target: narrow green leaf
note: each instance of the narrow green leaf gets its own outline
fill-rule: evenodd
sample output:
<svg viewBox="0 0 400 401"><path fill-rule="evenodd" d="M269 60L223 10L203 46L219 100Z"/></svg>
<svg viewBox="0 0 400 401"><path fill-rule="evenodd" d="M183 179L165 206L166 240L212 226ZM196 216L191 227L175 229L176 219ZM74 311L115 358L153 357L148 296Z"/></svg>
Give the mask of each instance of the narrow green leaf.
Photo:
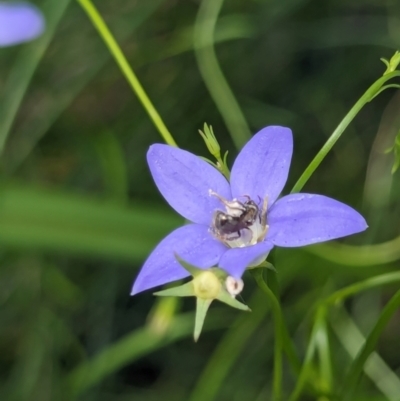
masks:
<svg viewBox="0 0 400 401"><path fill-rule="evenodd" d="M160 240L171 231L181 224L181 218L172 212L156 209L150 205L138 202L132 203L125 207L118 203L69 193L53 191L8 184L0 186L0 243L3 247L21 250L25 249L62 252L112 258L131 261L142 261Z"/></svg>
<svg viewBox="0 0 400 401"><path fill-rule="evenodd" d="M71 0L60 0L56 1L48 0L43 3L42 8L46 18L46 29L44 34L35 41L25 46L21 52L11 71L10 75L2 91L0 102L0 152L2 152L6 141L21 103L34 73L48 46L54 35L57 26Z"/></svg>
<svg viewBox="0 0 400 401"><path fill-rule="evenodd" d="M395 371L390 368L380 356L377 352L373 352L368 359L368 363L365 364L363 368L365 373L382 393L388 401L397 401L400 393L400 380ZM330 320L332 329L335 333L338 340L349 355L353 361L356 358L365 342L365 337L352 319L343 307L335 308L335 313Z"/></svg>
<svg viewBox="0 0 400 401"><path fill-rule="evenodd" d="M92 79L103 69L105 64L111 57L94 33L93 36L85 38L86 53L79 55L79 60L75 60L76 66L80 71L79 75L72 74L63 76L63 80L57 81L57 86L48 91L41 90L40 95L46 107L45 111L46 119L42 114L30 116L7 141L7 149L3 156L6 172L13 172L30 153L38 142L48 131L54 123ZM130 35L150 17L165 0L153 0L149 2L140 2L135 5L135 12L124 16L129 19L129 25L119 19L118 38L124 42ZM77 51L73 37L63 37L57 48L52 48L54 59L57 59L62 67L54 66L52 70L54 74L60 74L66 63L75 56ZM22 85L21 74L16 71L15 85ZM60 8L62 2L56 2L50 0L54 7ZM5 96L12 92L12 86ZM140 60L139 65L144 64L144 60ZM66 52L64 48L73 49ZM54 67L61 70L53 71ZM81 29L82 34L86 33Z"/></svg>
<svg viewBox="0 0 400 401"><path fill-rule="evenodd" d="M127 335L114 344L109 346L97 355L87 361L83 362L72 371L67 378L66 382L67 388L70 392L71 399L98 383L104 378L127 364L132 362L147 354L187 336L192 332L194 313L187 313L175 317L164 335L160 335L153 331L151 327L143 327ZM210 318L207 325L207 330L219 329L227 326L228 320L224 319L224 313L220 311Z"/></svg>
<svg viewBox="0 0 400 401"><path fill-rule="evenodd" d="M341 393L341 399L351 399L357 385L365 364L370 355L374 352L375 349L380 336L382 332L386 327L393 315L400 306L400 290L396 292L396 293L385 306L377 322L368 336L360 352L352 364L349 371L344 380Z"/></svg>

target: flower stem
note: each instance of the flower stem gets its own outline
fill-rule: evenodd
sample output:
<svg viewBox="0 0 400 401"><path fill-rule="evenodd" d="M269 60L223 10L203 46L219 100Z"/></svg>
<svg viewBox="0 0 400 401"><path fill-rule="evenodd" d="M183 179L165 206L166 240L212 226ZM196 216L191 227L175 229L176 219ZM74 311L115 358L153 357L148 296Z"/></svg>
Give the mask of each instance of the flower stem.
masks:
<svg viewBox="0 0 400 401"><path fill-rule="evenodd" d="M321 304L328 306L337 304L344 301L347 298L351 296L372 288L380 287L380 286L392 284L400 281L400 272L392 272L373 277L356 283L336 291L325 299L321 301Z"/></svg>
<svg viewBox="0 0 400 401"><path fill-rule="evenodd" d="M146 93L128 62L121 49L96 8L95 7L90 0L77 0L86 13L108 48L125 77L145 109L153 123L163 138L166 143L172 146L178 146L152 103Z"/></svg>
<svg viewBox="0 0 400 401"><path fill-rule="evenodd" d="M282 328L283 322L282 314L279 302L272 290L267 285L263 278L263 268L256 268L250 270L260 289L267 295L271 302L273 316L274 316L275 337L274 354L274 365L273 388L273 400L278 401L282 399L282 366L283 332Z"/></svg>
<svg viewBox="0 0 400 401"><path fill-rule="evenodd" d="M196 19L194 30L194 45L195 53L200 73L209 92L222 116L236 147L239 149L250 139L251 135L247 122L239 106L219 65L214 46L214 32L218 16L224 0L202 0Z"/></svg>
<svg viewBox="0 0 400 401"><path fill-rule="evenodd" d="M400 259L400 236L388 241L378 244L357 246L339 243L325 243L314 246L307 247L306 251L330 261L347 266L374 266L391 263Z"/></svg>
<svg viewBox="0 0 400 401"><path fill-rule="evenodd" d="M400 76L400 71L394 71L381 77L371 85L361 97L354 105L343 119L323 146L302 174L292 189L291 193L295 193L301 191L301 190L318 167L340 137L351 122L362 108L376 96L390 85L384 87L384 85L387 81L393 78Z"/></svg>
<svg viewBox="0 0 400 401"><path fill-rule="evenodd" d="M66 388L69 392L67 399L74 399L82 393L100 382L109 375L120 369L126 365L135 361L139 358L171 343L190 336L193 330L194 313L183 313L175 316L173 320L169 323L168 329L165 333L161 333L154 330L154 326L145 326L129 333L118 341L103 350L91 358L85 360L76 366L67 376L65 380L65 384ZM229 327L231 322L227 319L221 318L222 312L221 312L213 317L209 317L206 330L214 330Z"/></svg>

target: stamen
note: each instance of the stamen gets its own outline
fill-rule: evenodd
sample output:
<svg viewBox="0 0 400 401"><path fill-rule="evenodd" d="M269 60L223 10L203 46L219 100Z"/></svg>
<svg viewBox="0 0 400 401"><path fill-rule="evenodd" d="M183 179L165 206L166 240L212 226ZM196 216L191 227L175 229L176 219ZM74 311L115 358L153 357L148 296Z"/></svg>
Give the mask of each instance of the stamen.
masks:
<svg viewBox="0 0 400 401"><path fill-rule="evenodd" d="M238 216L243 213L245 209L242 203L240 202L235 198L231 201L229 201L209 188L209 195L217 197L225 207L228 214L232 216Z"/></svg>
<svg viewBox="0 0 400 401"><path fill-rule="evenodd" d="M263 203L263 205L260 217L260 224L262 228L262 230L260 234L257 239L257 242L261 242L266 237L269 227L269 225L267 225L266 216L267 218L267 213L268 197L265 197Z"/></svg>
<svg viewBox="0 0 400 401"><path fill-rule="evenodd" d="M266 227L266 218L267 212L268 198L267 195L264 199L261 214L260 222L263 227Z"/></svg>

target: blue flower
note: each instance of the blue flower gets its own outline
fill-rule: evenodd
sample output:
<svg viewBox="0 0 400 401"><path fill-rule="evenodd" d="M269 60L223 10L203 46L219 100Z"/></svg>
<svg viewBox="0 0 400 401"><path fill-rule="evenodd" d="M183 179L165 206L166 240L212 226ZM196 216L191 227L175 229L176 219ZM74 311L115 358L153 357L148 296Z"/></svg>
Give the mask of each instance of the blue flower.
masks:
<svg viewBox="0 0 400 401"><path fill-rule="evenodd" d="M28 3L22 2L9 3L7 2L0 2L0 47L5 47L15 45L32 40L41 35L45 27L45 23L44 18L40 11L34 6Z"/></svg>
<svg viewBox="0 0 400 401"><path fill-rule="evenodd" d="M215 168L198 157L184 150L161 144L152 144L146 156L152 176L159 190L171 207L191 223L178 228L162 240L147 259L133 285L132 294L186 277L189 273L176 261L175 253L187 262L205 269L218 265L235 279L239 279L247 267L260 264L274 246L287 247L297 247L339 238L365 230L367 225L363 217L352 208L331 198L320 195L297 193L278 198L287 180L293 149L292 133L290 129L278 126L269 126L258 132L244 147L236 158L231 171L230 182Z"/></svg>

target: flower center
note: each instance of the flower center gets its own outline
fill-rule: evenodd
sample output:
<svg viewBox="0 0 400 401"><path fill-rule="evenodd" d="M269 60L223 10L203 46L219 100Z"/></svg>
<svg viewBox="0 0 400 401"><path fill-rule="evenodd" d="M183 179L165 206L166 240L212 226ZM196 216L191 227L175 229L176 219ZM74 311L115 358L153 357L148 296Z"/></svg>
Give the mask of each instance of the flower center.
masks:
<svg viewBox="0 0 400 401"><path fill-rule="evenodd" d="M267 204L267 199L264 200L261 210L255 201L246 195L241 196L245 201L241 201L235 198L230 202L211 190L210 189L210 195L217 197L225 207L225 212L218 210L215 211L212 220L211 231L214 236L230 248L243 247L253 245L261 241L265 238L268 228L266 220Z"/></svg>

